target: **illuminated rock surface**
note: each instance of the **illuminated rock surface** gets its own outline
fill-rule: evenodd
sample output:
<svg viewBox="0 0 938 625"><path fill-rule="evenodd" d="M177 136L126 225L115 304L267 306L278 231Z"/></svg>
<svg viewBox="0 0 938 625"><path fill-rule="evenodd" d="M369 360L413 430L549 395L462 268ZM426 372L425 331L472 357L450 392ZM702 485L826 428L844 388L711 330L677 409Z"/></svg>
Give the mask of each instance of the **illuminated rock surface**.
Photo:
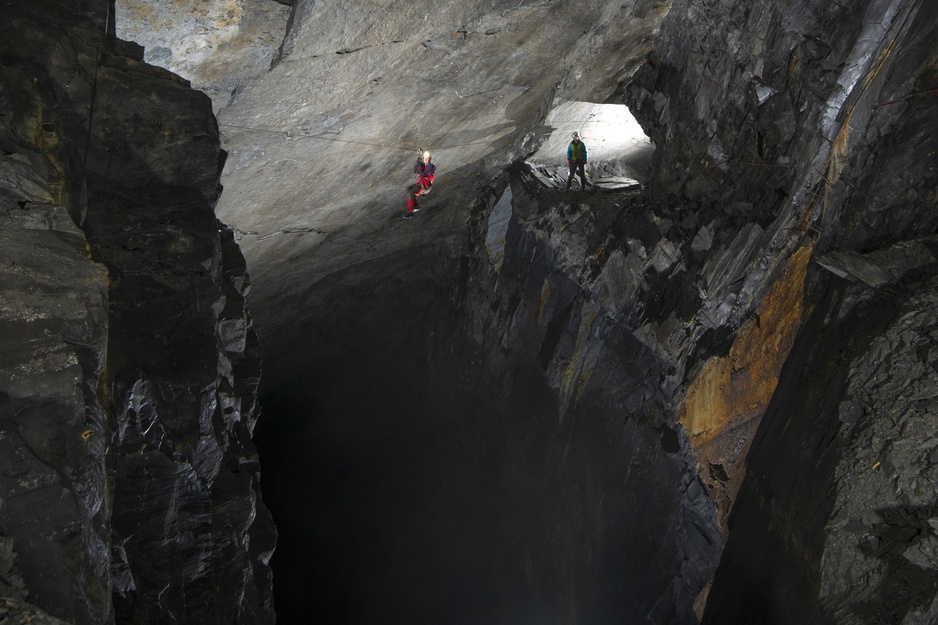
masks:
<svg viewBox="0 0 938 625"><path fill-rule="evenodd" d="M0 621L14 623L270 622L274 619L268 562L275 543L275 529L260 499L257 454L251 440L261 359L244 299L248 286L244 262L231 233L213 215L223 161L209 99L166 70L142 64L139 47L107 36L108 9L38 2L4 7L0 85L2 288L2 347L0 357Z"/></svg>

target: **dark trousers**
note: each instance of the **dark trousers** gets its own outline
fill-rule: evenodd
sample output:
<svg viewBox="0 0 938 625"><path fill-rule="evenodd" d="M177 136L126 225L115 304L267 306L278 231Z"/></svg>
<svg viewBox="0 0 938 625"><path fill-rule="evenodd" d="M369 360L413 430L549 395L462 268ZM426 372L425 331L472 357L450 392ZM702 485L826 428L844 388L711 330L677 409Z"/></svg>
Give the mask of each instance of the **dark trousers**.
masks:
<svg viewBox="0 0 938 625"><path fill-rule="evenodd" d="M579 160L568 160L569 168L569 174L565 188L569 189L575 174L579 174L581 185L581 189L586 189L585 168L585 161Z"/></svg>
<svg viewBox="0 0 938 625"><path fill-rule="evenodd" d="M424 187L419 183L407 186L407 209L409 213L413 212L415 208L419 208L416 197L417 192L421 192Z"/></svg>

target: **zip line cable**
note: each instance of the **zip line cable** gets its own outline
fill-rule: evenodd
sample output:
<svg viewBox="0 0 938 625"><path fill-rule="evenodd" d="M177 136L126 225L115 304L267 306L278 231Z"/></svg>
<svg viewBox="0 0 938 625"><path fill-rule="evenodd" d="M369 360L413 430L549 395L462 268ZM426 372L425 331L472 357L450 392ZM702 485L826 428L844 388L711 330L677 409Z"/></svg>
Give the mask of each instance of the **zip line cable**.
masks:
<svg viewBox="0 0 938 625"><path fill-rule="evenodd" d="M292 139L315 139L334 142L345 143L390 149L395 149L407 151L422 151L419 146L410 146L387 144L357 140L343 139L321 135L307 134L293 135L290 130L276 130L223 123L219 122L217 126L250 131L284 135ZM477 145L484 145L492 143L492 141L477 141L434 148L434 150L442 150ZM608 123L597 120L560 120L560 123L571 124Z"/></svg>
<svg viewBox="0 0 938 625"><path fill-rule="evenodd" d="M249 131L283 135L295 140L306 139L315 139L319 140L368 146L389 149L394 149L406 151L420 151L424 149L417 146L408 146L387 144L372 142L339 138L310 134L292 135L290 131L285 131L250 127L231 124L218 123L219 127L235 128ZM492 141L479 141L434 148L435 151L475 145L484 145L492 143Z"/></svg>

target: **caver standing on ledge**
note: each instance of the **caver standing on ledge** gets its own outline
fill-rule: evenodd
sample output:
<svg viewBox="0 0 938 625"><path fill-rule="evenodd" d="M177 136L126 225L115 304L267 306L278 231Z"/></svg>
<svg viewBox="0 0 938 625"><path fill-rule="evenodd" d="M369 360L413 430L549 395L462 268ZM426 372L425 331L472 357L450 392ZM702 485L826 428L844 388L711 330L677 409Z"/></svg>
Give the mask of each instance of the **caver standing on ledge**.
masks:
<svg viewBox="0 0 938 625"><path fill-rule="evenodd" d="M572 136L572 140L567 149L567 157L569 168L569 174L565 189L569 190L575 174L578 172L581 183L581 190L586 190L585 166L587 159L587 150L585 145L580 139L579 133L575 131Z"/></svg>
<svg viewBox="0 0 938 625"><path fill-rule="evenodd" d="M409 218L420 209L416 199L419 196L424 196L428 194L435 176L435 166L431 161L431 153L428 151L423 151L414 166L413 171L416 178L416 184L408 186L408 199L407 212L403 218Z"/></svg>

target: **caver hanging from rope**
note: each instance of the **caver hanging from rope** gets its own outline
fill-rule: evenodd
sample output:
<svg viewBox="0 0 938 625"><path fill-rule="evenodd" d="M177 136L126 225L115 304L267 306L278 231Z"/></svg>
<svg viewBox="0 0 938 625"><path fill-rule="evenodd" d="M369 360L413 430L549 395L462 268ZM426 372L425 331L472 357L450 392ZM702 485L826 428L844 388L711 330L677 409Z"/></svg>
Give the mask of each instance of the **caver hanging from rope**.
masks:
<svg viewBox="0 0 938 625"><path fill-rule="evenodd" d="M413 167L413 171L416 179L416 183L408 187L407 193L408 197L407 212L404 216L406 219L412 217L414 213L420 210L416 197L420 196L424 196L428 194L432 185L435 175L436 167L431 161L432 157L430 151L423 151Z"/></svg>
<svg viewBox="0 0 938 625"><path fill-rule="evenodd" d="M569 175L567 180L565 189L569 190L575 174L578 172L581 184L581 190L586 190L585 165L587 161L587 150L585 145L580 139L579 133L575 131L572 136L572 140L568 146L567 153L567 157L569 169Z"/></svg>
<svg viewBox="0 0 938 625"><path fill-rule="evenodd" d="M415 195L419 196L428 194L435 176L435 165L431 163L431 153L428 151L423 151L415 164L413 169L419 189L415 190Z"/></svg>

